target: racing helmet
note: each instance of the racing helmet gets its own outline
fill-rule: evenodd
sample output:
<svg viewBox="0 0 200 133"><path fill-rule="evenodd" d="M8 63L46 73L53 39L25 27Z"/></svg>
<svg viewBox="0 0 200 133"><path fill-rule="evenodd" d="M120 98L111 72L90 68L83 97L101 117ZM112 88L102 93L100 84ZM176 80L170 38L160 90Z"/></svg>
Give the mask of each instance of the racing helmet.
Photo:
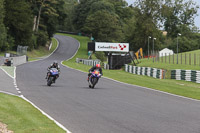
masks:
<svg viewBox="0 0 200 133"><path fill-rule="evenodd" d="M55 62L54 60L53 65L56 65L57 67L58 64L56 60Z"/></svg>
<svg viewBox="0 0 200 133"><path fill-rule="evenodd" d="M96 67L99 68L100 68L100 64L96 64Z"/></svg>

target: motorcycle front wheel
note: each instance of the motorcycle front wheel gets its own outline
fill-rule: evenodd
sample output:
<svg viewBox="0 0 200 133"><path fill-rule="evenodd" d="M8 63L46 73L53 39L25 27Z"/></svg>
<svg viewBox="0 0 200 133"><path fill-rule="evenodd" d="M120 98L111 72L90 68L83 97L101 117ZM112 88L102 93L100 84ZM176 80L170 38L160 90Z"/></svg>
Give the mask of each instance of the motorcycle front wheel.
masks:
<svg viewBox="0 0 200 133"><path fill-rule="evenodd" d="M51 86L53 78L54 77L49 77L48 82L47 80L47 85L50 86Z"/></svg>
<svg viewBox="0 0 200 133"><path fill-rule="evenodd" d="M98 80L97 78L93 78L92 85L91 89L92 88L93 88L93 90Z"/></svg>

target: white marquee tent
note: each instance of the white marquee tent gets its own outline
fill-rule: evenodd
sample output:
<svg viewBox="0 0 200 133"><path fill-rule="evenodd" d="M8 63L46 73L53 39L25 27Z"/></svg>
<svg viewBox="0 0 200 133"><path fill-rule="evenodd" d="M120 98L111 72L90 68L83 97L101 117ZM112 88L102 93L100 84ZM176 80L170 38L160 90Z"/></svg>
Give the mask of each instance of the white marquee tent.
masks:
<svg viewBox="0 0 200 133"><path fill-rule="evenodd" d="M175 53L171 50L167 48L162 49L164 50L159 51L159 56L161 57L166 55L167 56L174 54Z"/></svg>

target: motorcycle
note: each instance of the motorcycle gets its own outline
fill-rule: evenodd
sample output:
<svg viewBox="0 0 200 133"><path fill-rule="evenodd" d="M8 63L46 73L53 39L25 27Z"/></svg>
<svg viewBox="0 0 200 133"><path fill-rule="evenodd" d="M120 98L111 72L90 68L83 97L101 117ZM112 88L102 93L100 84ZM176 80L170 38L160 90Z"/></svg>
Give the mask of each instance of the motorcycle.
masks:
<svg viewBox="0 0 200 133"><path fill-rule="evenodd" d="M96 84L97 84L99 79L101 76L100 72L96 70L93 72L92 72L90 77L89 78L89 82L88 80L89 84L89 88L94 88Z"/></svg>
<svg viewBox="0 0 200 133"><path fill-rule="evenodd" d="M55 68L51 68L48 73L47 85L50 86L51 86L52 83L55 83L55 80L58 78L59 74L58 70Z"/></svg>

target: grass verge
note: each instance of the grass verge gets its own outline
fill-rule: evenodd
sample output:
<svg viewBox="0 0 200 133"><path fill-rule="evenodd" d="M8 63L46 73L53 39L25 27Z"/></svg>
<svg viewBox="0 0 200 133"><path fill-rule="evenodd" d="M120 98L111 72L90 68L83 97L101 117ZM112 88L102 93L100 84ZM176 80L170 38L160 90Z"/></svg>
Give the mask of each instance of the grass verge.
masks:
<svg viewBox="0 0 200 133"><path fill-rule="evenodd" d="M41 114L41 112L34 108L33 107L33 106L24 100L16 96L12 96L5 94L1 94L0 92L0 121L8 125L8 129L13 131L16 133L61 133L63 132L64 133L65 131L58 127L54 122L50 120L45 116Z"/></svg>
<svg viewBox="0 0 200 133"><path fill-rule="evenodd" d="M52 46L50 50L48 50L48 48L43 46L39 46L39 48L37 49L35 49L31 51L27 51L27 56L29 57L28 60L29 61L39 60L39 59L49 55L50 54L56 49L58 44L55 38L52 38ZM16 52L14 51L8 51L8 53L12 53L16 54ZM0 56L4 56L4 52L0 52Z"/></svg>
<svg viewBox="0 0 200 133"><path fill-rule="evenodd" d="M56 49L58 44L55 38L52 38L52 46L50 50L49 50L45 47L40 47L37 49L30 51L27 52L27 56L29 57L28 60L31 61L38 60L42 57L48 56L50 54Z"/></svg>
<svg viewBox="0 0 200 133"><path fill-rule="evenodd" d="M32 105L21 98L18 97L0 93L0 121L8 125L8 129L13 131L16 133L64 133L65 131L59 127L51 120L45 116L38 110L32 106ZM32 52L28 52L28 56L29 56L34 60L41 56L45 56L51 53L56 49L57 45L57 41L53 37L52 42L53 42L51 50L49 51L45 48L40 46L39 50L33 50ZM1 68L2 68L8 72L11 76L14 76L14 68L12 67L1 66ZM5 55L2 52L1 55Z"/></svg>
<svg viewBox="0 0 200 133"><path fill-rule="evenodd" d="M110 78L123 82L135 85L137 85L154 89L170 93L178 95L192 98L196 99L200 99L200 88L199 84L194 83L185 81L180 81L168 79L163 80L157 79L151 78L153 77L142 76L131 74L121 70L103 70L104 76ZM62 35L70 36L75 38L76 39L80 42L80 48L75 57L70 60L66 61L63 62L63 64L73 68L78 69L83 71L88 72L89 68L91 68L91 66L87 66L82 64L75 63L75 59L78 58L87 58L87 53L86 55L87 47L87 43L89 40L89 38L85 37L71 35L61 34Z"/></svg>
<svg viewBox="0 0 200 133"><path fill-rule="evenodd" d="M179 64L177 64L177 56L175 53L174 58L174 62L173 60L173 56L171 55L172 56L161 57L159 62L153 62L153 60L152 58L148 60L149 59L143 59L142 58L141 63L138 64L138 66L149 67L160 68L168 70L178 69L189 70L200 70L200 50L194 50L196 51L191 51L178 54L178 60ZM189 55L191 55L191 60L189 63ZM196 58L196 61L194 61L194 58ZM193 56L196 55L196 57ZM181 57L182 55L182 59ZM181 63L182 61L182 65Z"/></svg>
<svg viewBox="0 0 200 133"><path fill-rule="evenodd" d="M10 76L14 77L14 67L12 66L0 66L0 68L4 69Z"/></svg>

